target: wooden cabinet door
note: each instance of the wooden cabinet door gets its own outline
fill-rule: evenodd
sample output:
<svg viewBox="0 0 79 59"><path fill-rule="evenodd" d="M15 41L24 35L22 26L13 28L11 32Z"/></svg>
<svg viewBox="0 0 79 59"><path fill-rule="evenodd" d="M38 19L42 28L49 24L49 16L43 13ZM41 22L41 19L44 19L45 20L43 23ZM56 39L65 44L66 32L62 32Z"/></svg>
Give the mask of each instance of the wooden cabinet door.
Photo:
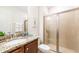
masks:
<svg viewBox="0 0 79 59"><path fill-rule="evenodd" d="M25 53L37 53L38 49L38 40L36 40L26 45L25 46Z"/></svg>
<svg viewBox="0 0 79 59"><path fill-rule="evenodd" d="M22 47L20 47L8 53L24 53L24 46Z"/></svg>

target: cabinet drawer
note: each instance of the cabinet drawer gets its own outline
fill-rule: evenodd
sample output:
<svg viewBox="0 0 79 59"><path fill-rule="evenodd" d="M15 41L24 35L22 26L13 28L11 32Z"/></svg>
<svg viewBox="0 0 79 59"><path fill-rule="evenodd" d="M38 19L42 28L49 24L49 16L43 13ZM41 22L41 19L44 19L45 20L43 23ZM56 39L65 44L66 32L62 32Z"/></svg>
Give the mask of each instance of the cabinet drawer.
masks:
<svg viewBox="0 0 79 59"><path fill-rule="evenodd" d="M8 53L24 53L24 47L20 47L16 49Z"/></svg>

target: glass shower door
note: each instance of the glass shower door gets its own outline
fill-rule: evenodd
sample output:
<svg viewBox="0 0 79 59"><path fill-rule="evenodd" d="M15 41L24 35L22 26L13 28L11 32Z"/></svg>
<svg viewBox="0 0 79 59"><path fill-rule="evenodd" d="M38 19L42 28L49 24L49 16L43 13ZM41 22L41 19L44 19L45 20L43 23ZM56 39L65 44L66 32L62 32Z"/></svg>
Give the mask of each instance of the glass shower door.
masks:
<svg viewBox="0 0 79 59"><path fill-rule="evenodd" d="M58 49L62 52L70 53L73 52L71 53L75 52L79 52L79 10L71 10L73 11L69 11L59 14L60 23L59 30L59 48L61 49Z"/></svg>
<svg viewBox="0 0 79 59"><path fill-rule="evenodd" d="M58 46L57 39L57 28L58 30L57 26L58 28L57 23L58 19L57 15L52 15L48 16L45 16L44 21L45 22L44 25L45 25L44 28L45 34L44 32L45 36L45 42L44 40L45 44L46 44L50 46L52 50L57 51L58 47L57 44Z"/></svg>

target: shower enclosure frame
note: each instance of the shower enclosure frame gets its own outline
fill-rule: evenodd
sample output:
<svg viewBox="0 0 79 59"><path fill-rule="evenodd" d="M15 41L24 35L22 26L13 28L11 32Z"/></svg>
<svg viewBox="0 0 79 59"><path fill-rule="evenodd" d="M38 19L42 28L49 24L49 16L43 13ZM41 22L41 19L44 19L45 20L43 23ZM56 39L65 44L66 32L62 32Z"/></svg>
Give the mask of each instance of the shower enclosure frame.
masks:
<svg viewBox="0 0 79 59"><path fill-rule="evenodd" d="M59 53L59 27L58 29L59 26L57 24L56 35L56 51L55 52ZM43 37L44 35L43 39L44 39L43 43L45 44L45 17L50 16L52 15L47 15L48 16L43 16ZM51 14L53 15L55 14ZM58 21L57 23L59 23Z"/></svg>
<svg viewBox="0 0 79 59"><path fill-rule="evenodd" d="M71 11L76 10L78 10L79 8L78 6L77 8L75 8L68 10L56 13L44 16L43 17L43 37L44 35L43 39L44 39L43 43L45 44L45 17L48 16L57 15L58 17L59 19L59 13L60 14ZM60 21L59 23L60 19L59 20L58 18L57 24L58 22L57 26L58 24L56 31L56 52L59 53L60 53L59 46L59 29Z"/></svg>

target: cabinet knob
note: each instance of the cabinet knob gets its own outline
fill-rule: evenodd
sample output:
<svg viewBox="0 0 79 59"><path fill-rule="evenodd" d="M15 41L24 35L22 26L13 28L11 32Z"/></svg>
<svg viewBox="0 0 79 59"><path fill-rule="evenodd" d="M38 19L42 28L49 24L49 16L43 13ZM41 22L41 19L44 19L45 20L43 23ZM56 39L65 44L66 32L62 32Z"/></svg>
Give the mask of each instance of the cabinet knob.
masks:
<svg viewBox="0 0 79 59"><path fill-rule="evenodd" d="M27 52L29 50L27 47Z"/></svg>

